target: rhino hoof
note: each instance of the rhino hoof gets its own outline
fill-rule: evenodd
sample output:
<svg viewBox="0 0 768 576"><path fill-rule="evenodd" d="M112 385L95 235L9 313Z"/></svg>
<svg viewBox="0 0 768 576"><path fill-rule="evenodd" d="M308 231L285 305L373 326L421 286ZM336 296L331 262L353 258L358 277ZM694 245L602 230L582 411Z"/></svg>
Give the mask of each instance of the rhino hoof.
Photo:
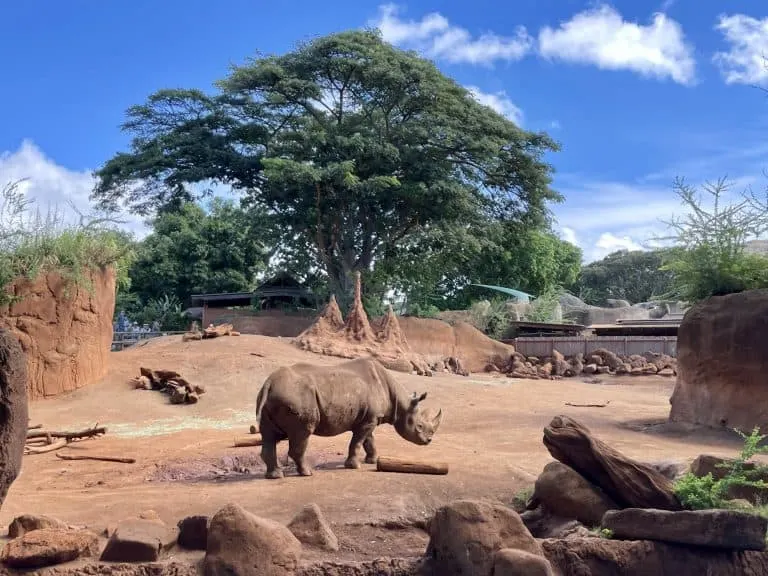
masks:
<svg viewBox="0 0 768 576"><path fill-rule="evenodd" d="M366 464L376 464L378 459L378 457L376 456L366 456L365 460L364 460Z"/></svg>
<svg viewBox="0 0 768 576"><path fill-rule="evenodd" d="M284 475L283 471L278 469L279 470L270 471L266 472L265 477L265 478L270 479L280 479L284 477Z"/></svg>
<svg viewBox="0 0 768 576"><path fill-rule="evenodd" d="M360 468L360 464L358 460L354 459L347 459L344 464L345 468L352 469L358 469Z"/></svg>
<svg viewBox="0 0 768 576"><path fill-rule="evenodd" d="M310 467L307 467L303 468L298 468L297 470L300 476L311 476L313 475L313 471Z"/></svg>

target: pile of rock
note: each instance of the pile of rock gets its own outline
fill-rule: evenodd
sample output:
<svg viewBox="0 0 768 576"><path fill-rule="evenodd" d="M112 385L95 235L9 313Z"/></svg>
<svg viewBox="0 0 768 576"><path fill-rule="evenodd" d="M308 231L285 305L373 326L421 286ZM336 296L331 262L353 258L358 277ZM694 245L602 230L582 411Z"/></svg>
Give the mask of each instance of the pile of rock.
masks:
<svg viewBox="0 0 768 576"><path fill-rule="evenodd" d="M132 378L131 384L135 389L151 390L155 390L169 395L171 404L196 404L199 400L200 395L205 394L205 389L200 385L193 385L184 378L177 372L172 370L153 370L148 368L140 367L140 376Z"/></svg>
<svg viewBox="0 0 768 576"><path fill-rule="evenodd" d="M530 379L553 379L576 376L601 374L638 376L643 375L657 375L671 377L677 374L677 360L665 354L650 352L640 355L635 354L628 356L618 355L608 350L599 348L587 356L581 353L567 358L555 349L550 357L539 358L532 356L526 357L519 353L513 354L505 366L489 365L487 371L505 373L508 377Z"/></svg>

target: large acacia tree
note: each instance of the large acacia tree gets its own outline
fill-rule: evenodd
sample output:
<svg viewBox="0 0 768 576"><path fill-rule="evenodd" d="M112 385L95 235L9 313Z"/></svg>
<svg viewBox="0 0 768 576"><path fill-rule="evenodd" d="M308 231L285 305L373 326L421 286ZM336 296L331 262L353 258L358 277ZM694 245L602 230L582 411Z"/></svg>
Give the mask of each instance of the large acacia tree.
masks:
<svg viewBox="0 0 768 576"><path fill-rule="evenodd" d="M134 212L146 214L158 209L170 210L199 195L191 184L207 181L223 182L242 192L245 203L263 216L278 234L280 251L285 258L306 258L327 274L331 289L343 298L350 292L353 271L369 270L378 259L398 256L398 247L431 225L466 224L490 220L515 221L530 227L547 225L547 202L562 199L550 186L551 169L542 156L557 146L546 134L528 132L472 98L468 91L440 72L431 62L385 43L376 31L349 31L316 39L285 55L256 58L233 68L212 96L197 90L162 90L150 96L147 103L130 108L124 128L134 137L129 152L117 154L97 172L98 181L92 196L105 208L126 202Z"/></svg>

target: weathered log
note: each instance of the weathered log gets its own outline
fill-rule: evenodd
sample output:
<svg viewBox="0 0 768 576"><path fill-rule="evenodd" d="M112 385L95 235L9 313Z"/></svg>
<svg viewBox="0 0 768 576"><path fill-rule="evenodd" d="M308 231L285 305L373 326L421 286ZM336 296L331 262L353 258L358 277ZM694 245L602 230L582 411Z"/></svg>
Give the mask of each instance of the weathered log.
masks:
<svg viewBox="0 0 768 576"><path fill-rule="evenodd" d="M57 450L66 446L68 442L67 440L62 438L51 444L37 447L26 445L24 449L24 454L40 454L49 452Z"/></svg>
<svg viewBox="0 0 768 576"><path fill-rule="evenodd" d="M562 415L554 418L548 426L544 428L544 444L554 458L577 472L592 484L600 488L622 508L652 508L666 510L681 510L682 506L673 491L672 482L651 466L632 460L593 436L585 426L566 416Z"/></svg>
<svg viewBox="0 0 768 576"><path fill-rule="evenodd" d="M107 433L107 428L96 426L95 427L80 431L72 432L62 431L64 432L37 430L28 432L27 438L50 437L67 439L67 441L96 436Z"/></svg>
<svg viewBox="0 0 768 576"><path fill-rule="evenodd" d="M57 453L56 456L61 459L66 460L90 460L112 462L125 463L129 464L137 462L134 458L127 458L103 456L79 455L65 455Z"/></svg>
<svg viewBox="0 0 768 576"><path fill-rule="evenodd" d="M379 457L377 460L377 471L384 472L442 475L448 474L449 467L447 463L433 462L429 463L425 462L411 461L387 457Z"/></svg>
<svg viewBox="0 0 768 576"><path fill-rule="evenodd" d="M260 433L256 433L250 435L246 437L236 438L234 441L234 447L245 447L262 446L262 437Z"/></svg>

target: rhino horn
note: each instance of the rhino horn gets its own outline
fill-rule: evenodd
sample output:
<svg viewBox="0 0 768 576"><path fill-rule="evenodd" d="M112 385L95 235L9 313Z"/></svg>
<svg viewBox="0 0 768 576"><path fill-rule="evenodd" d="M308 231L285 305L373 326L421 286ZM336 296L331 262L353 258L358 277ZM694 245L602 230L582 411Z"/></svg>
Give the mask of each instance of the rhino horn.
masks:
<svg viewBox="0 0 768 576"><path fill-rule="evenodd" d="M442 409L440 409L437 413L432 420L432 425L434 430L436 430L439 426L441 422L442 418Z"/></svg>

